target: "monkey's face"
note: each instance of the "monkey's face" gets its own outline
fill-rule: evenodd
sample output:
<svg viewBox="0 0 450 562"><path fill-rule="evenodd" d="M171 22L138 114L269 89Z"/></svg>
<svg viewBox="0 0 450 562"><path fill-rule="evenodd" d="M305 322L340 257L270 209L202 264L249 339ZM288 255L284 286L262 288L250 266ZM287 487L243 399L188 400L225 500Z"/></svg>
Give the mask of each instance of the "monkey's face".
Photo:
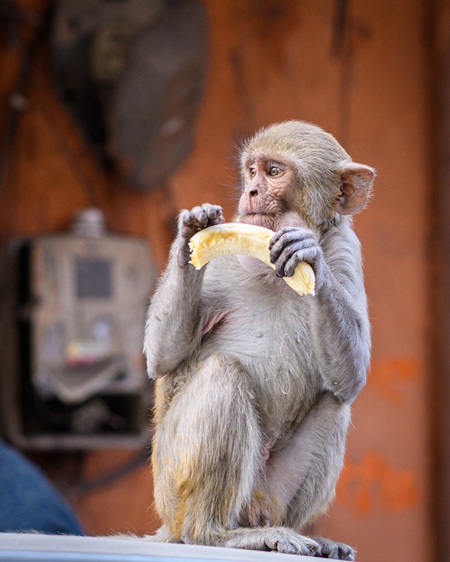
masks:
<svg viewBox="0 0 450 562"><path fill-rule="evenodd" d="M296 171L290 162L286 160L276 160L260 156L250 157L246 161L242 169L243 183L243 190L239 201L237 221L266 227L275 231L284 226L307 226L302 218L294 209L294 203L292 195L298 182Z"/></svg>
<svg viewBox="0 0 450 562"><path fill-rule="evenodd" d="M374 168L353 162L351 158L333 137L318 127L301 121L288 121L267 127L254 135L243 147L240 155L242 192L239 200L237 221L263 226L275 231L287 226L307 227L320 233L341 219L341 215L350 215L362 209L367 201L375 175Z"/></svg>

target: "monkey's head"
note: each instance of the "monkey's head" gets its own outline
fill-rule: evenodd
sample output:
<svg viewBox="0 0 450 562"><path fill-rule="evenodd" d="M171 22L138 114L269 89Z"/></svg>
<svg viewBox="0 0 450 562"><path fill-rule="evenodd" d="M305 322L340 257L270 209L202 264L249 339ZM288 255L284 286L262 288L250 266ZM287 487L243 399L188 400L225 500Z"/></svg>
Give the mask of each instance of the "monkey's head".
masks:
<svg viewBox="0 0 450 562"><path fill-rule="evenodd" d="M343 215L350 215L361 210L367 202L375 176L375 170L371 167L353 162L348 154L330 134L311 124L295 120L273 125L258 132L243 146L241 154L241 177L242 193L239 200L237 221L264 226L275 231L285 226L306 226L314 229L323 230L338 222Z"/></svg>

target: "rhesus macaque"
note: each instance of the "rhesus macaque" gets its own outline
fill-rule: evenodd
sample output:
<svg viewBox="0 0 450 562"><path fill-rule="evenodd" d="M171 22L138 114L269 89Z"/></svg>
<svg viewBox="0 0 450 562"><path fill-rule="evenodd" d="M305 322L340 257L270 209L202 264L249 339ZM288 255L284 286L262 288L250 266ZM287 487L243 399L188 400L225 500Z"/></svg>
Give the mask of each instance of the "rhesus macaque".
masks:
<svg viewBox="0 0 450 562"><path fill-rule="evenodd" d="M216 258L199 271L189 264L188 240L197 230L223 222L221 207L207 203L180 214L177 236L172 246L169 262L149 309L145 345L149 376L156 379L155 431L152 455L155 503L163 524L152 540L276 551L354 560L352 547L321 538L311 538L298 534L302 527L323 512L332 498L343 461L350 406L364 384L370 355L370 334L359 242L352 228L351 215L361 210L367 201L375 175L373 168L355 163L331 135L317 127L301 121L289 121L263 129L244 145L241 155L241 194L234 221L262 226L276 231L269 245L275 271L254 258L232 255ZM280 278L292 275L298 262L310 262L316 277L316 295L299 296Z"/></svg>

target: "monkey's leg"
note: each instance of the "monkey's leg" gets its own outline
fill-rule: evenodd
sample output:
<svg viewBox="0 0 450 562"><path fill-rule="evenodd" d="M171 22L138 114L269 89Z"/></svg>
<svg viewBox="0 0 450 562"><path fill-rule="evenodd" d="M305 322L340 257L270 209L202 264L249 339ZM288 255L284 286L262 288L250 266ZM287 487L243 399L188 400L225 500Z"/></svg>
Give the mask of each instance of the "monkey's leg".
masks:
<svg viewBox="0 0 450 562"><path fill-rule="evenodd" d="M336 483L342 468L347 430L350 418L350 407L339 402L330 394L326 393L310 411L301 424L288 445L282 450L274 454L270 461L265 482L269 495L276 497L278 502L285 507L284 524L291 528L299 529L325 510L334 495ZM314 537L321 547L321 556L354 561L354 550L346 545L328 540Z"/></svg>
<svg viewBox="0 0 450 562"><path fill-rule="evenodd" d="M312 540L301 536L290 529L278 528L237 528L240 514L249 501L256 482L261 475L263 445L259 421L254 406L251 380L236 359L217 355L205 361L187 384L174 398L167 412L158 427L154 438L153 457L155 504L164 524L160 534L170 541L261 550L278 550L285 553L314 554L320 547Z"/></svg>
<svg viewBox="0 0 450 562"><path fill-rule="evenodd" d="M153 445L153 463L155 486L155 504L166 528L175 538L186 542L202 544L215 544L222 530L236 527L241 506L250 496L255 476L260 470L261 435L257 416L254 410L251 380L243 370L239 362L231 358L216 355L205 361L173 399L167 412L157 427Z"/></svg>

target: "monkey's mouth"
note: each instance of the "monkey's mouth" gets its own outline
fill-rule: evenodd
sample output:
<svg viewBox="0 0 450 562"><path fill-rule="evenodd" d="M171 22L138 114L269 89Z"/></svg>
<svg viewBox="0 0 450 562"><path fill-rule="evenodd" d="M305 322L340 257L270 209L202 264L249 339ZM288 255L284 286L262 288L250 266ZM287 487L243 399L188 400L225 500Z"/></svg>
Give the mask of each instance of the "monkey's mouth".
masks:
<svg viewBox="0 0 450 562"><path fill-rule="evenodd" d="M265 216L274 216L274 214L272 213L264 212L260 212L256 211L254 212L250 212L246 213L246 216L252 216L256 215Z"/></svg>
<svg viewBox="0 0 450 562"><path fill-rule="evenodd" d="M242 219L245 219L249 217L268 217L275 218L275 214L274 213L262 212L248 212L241 216Z"/></svg>
<svg viewBox="0 0 450 562"><path fill-rule="evenodd" d="M240 222L268 228L274 230L277 223L277 219L276 215L272 213L262 212L248 212L238 218L238 222Z"/></svg>

